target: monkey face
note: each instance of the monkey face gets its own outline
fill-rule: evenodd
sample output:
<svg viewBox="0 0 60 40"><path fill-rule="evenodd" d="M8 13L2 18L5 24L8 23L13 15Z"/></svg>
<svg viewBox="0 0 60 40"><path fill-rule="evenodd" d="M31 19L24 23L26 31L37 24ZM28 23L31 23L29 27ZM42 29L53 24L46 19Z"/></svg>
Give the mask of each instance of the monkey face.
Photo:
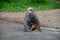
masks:
<svg viewBox="0 0 60 40"><path fill-rule="evenodd" d="M27 9L28 13L32 13L33 12L33 8L29 8Z"/></svg>

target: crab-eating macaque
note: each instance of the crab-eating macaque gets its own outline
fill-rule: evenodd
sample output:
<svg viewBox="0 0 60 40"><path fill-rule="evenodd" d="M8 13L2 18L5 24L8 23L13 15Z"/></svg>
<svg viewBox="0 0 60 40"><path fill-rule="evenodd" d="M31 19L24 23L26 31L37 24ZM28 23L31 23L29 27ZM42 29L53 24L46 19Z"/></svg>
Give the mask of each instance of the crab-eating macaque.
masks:
<svg viewBox="0 0 60 40"><path fill-rule="evenodd" d="M35 13L33 8L29 7L27 10L27 12L24 19L24 31L26 32L31 31L33 31L37 29L39 30L37 31L41 31L40 27L40 23L36 14Z"/></svg>

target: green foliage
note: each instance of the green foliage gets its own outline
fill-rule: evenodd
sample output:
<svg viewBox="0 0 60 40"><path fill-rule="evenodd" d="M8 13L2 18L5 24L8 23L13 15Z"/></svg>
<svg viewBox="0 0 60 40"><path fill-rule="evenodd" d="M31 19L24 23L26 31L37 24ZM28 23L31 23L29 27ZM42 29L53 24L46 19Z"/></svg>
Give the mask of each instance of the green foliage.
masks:
<svg viewBox="0 0 60 40"><path fill-rule="evenodd" d="M33 7L37 10L42 10L55 9L60 8L60 1L58 0L52 0L54 1L50 0L0 0L0 10L3 11L24 11L29 7Z"/></svg>

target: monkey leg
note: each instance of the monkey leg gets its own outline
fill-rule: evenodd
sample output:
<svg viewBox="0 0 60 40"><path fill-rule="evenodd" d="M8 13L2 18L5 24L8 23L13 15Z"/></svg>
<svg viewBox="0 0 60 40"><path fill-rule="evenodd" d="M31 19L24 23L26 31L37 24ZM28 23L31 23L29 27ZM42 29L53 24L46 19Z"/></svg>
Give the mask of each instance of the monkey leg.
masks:
<svg viewBox="0 0 60 40"><path fill-rule="evenodd" d="M31 32L31 29L30 31L29 26L25 26L24 24L24 32Z"/></svg>
<svg viewBox="0 0 60 40"><path fill-rule="evenodd" d="M41 31L40 26L37 26L38 31L42 32Z"/></svg>
<svg viewBox="0 0 60 40"><path fill-rule="evenodd" d="M28 26L24 25L24 31L27 32L28 32Z"/></svg>

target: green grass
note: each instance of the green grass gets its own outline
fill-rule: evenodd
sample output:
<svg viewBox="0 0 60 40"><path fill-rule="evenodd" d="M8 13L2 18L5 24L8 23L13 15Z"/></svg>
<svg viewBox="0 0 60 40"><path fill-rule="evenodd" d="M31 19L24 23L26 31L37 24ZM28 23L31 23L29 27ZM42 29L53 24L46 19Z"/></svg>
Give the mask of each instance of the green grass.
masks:
<svg viewBox="0 0 60 40"><path fill-rule="evenodd" d="M56 1L56 0L53 1L49 0L51 1L41 0L36 1L38 0L33 1L35 0L31 1L33 0L2 0L4 1L1 0L0 3L0 11L7 11L12 12L17 11L15 12L22 11L27 11L25 10L29 7L32 7L36 10L43 10L56 9L60 9L60 1Z"/></svg>

